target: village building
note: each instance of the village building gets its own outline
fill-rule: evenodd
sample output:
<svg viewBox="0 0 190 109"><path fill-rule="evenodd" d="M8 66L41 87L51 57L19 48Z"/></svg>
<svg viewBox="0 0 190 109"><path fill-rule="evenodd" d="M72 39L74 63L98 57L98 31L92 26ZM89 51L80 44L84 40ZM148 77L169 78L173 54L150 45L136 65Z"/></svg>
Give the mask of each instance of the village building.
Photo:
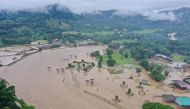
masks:
<svg viewBox="0 0 190 109"><path fill-rule="evenodd" d="M171 84L173 85L177 88L184 90L189 90L190 89L190 85L185 82L178 80L172 80L172 83Z"/></svg>
<svg viewBox="0 0 190 109"><path fill-rule="evenodd" d="M172 63L172 59L167 56L160 54L158 54L154 56L153 59L154 61L158 61L169 64Z"/></svg>
<svg viewBox="0 0 190 109"><path fill-rule="evenodd" d="M163 94L162 97L164 101L165 102L170 103L174 103L180 107L180 109L190 109L190 98L188 97L175 96L171 95Z"/></svg>

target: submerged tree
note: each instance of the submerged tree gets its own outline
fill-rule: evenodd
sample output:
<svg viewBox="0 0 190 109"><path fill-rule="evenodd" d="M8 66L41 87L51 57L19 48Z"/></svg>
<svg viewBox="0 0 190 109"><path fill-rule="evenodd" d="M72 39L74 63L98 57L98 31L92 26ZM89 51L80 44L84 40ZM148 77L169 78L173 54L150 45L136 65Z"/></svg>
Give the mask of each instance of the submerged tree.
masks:
<svg viewBox="0 0 190 109"><path fill-rule="evenodd" d="M114 66L115 66L116 62L114 59L111 59L107 60L107 65L111 67Z"/></svg>
<svg viewBox="0 0 190 109"><path fill-rule="evenodd" d="M138 73L142 72L142 69L138 67L136 69L137 74Z"/></svg>
<svg viewBox="0 0 190 109"><path fill-rule="evenodd" d="M106 50L106 52L109 58L111 58L111 56L113 53L112 49L107 48L109 49Z"/></svg>

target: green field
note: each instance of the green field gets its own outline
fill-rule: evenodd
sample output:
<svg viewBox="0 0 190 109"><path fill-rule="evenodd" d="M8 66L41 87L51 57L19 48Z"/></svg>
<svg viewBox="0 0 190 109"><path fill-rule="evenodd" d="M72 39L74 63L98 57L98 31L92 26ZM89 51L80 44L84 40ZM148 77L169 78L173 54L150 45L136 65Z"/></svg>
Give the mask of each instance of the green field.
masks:
<svg viewBox="0 0 190 109"><path fill-rule="evenodd" d="M128 43L132 43L139 42L137 40L129 39L126 40L126 39L122 40L116 40L112 41L114 43L118 43L123 44L124 42Z"/></svg>
<svg viewBox="0 0 190 109"><path fill-rule="evenodd" d="M184 56L177 54L172 54L172 59L177 62L183 62L185 58Z"/></svg>
<svg viewBox="0 0 190 109"><path fill-rule="evenodd" d="M81 32L82 36L83 35L91 35L96 34L102 36L109 36L114 34L114 32L112 31L98 31L96 32ZM65 32L62 33L66 34L75 34L75 35L80 33L80 32L74 31L69 31Z"/></svg>
<svg viewBox="0 0 190 109"><path fill-rule="evenodd" d="M143 29L145 30L136 31L132 32L136 34L143 35L152 34L161 30L162 29Z"/></svg>
<svg viewBox="0 0 190 109"><path fill-rule="evenodd" d="M118 52L114 52L112 56L112 58L117 62L115 63L119 65L132 64L137 65L138 63L134 58L133 59L129 53L129 57L127 58L126 58L121 54ZM103 57L103 62L105 65L108 59L108 55L106 54L104 54Z"/></svg>

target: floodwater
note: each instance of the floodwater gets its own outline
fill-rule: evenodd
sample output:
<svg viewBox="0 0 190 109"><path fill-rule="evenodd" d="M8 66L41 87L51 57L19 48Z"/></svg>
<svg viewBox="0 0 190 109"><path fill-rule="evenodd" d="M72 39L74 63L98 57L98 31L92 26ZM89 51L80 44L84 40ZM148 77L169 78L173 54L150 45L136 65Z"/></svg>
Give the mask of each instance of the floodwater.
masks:
<svg viewBox="0 0 190 109"><path fill-rule="evenodd" d="M93 60L85 53L89 53L96 50L101 50L106 47L100 46L90 46L88 47L69 48L54 50L47 50L40 53L35 54L25 58L25 59L9 67L1 68L0 76L10 82L11 85L15 85L18 97L24 99L28 103L35 106L38 109L88 109L107 108L111 109L111 106L100 101L94 98L84 94L82 89L74 87L72 82L70 78L70 72L66 71L64 72L58 71L55 69L65 68L69 62L75 60L70 58L70 55L77 55L79 60L83 59L88 60ZM64 61L64 59L69 59L69 61ZM47 69L49 65L52 69Z"/></svg>
<svg viewBox="0 0 190 109"><path fill-rule="evenodd" d="M0 76L8 81L11 85L15 85L18 97L24 99L27 103L32 105L36 107L36 109L117 109L113 106L103 100L102 98L110 99L112 102L115 95L118 95L121 101L118 104L126 108L122 109L141 109L142 105L145 100L154 101L161 101L161 98L154 98L154 96L160 96L163 94L176 94L172 90L165 87L165 90L156 88L154 82L146 75L142 73L140 77L134 71L134 69L125 68L122 74L116 75L109 75L106 69L99 70L96 66L88 73L72 71L73 73L69 70L62 71L61 68L65 68L69 63L74 61L74 60L80 61L83 59L89 62L93 62L97 63L94 58L89 57L89 53L97 50L104 51L107 46L84 46L86 47L68 48L60 49L46 50L36 54L34 54L15 64L9 67L5 67L1 68ZM149 80L152 85L150 86L144 86L145 95L140 95L137 93L141 90L137 88L141 79ZM133 96L129 96L125 94L129 88L131 88L134 94ZM91 92L97 95L101 96L101 98L84 93L84 90ZM123 89L120 85L121 85L122 81L125 81L128 87ZM94 83L93 85L86 82L86 80L90 80L94 78ZM132 75L134 79L129 79ZM75 59L75 55L78 57Z"/></svg>

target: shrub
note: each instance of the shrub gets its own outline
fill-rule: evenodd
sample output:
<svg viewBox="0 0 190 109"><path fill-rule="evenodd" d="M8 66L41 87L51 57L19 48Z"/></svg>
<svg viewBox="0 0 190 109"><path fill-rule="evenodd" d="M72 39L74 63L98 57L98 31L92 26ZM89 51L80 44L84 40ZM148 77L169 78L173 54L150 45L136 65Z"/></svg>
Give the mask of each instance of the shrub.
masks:
<svg viewBox="0 0 190 109"><path fill-rule="evenodd" d="M111 59L107 60L107 65L111 67L111 66L115 66L116 62L114 59Z"/></svg>
<svg viewBox="0 0 190 109"><path fill-rule="evenodd" d="M174 108L168 105L165 105L161 103L156 102L154 103L149 102L151 103L147 103L143 104L142 109L174 109Z"/></svg>

